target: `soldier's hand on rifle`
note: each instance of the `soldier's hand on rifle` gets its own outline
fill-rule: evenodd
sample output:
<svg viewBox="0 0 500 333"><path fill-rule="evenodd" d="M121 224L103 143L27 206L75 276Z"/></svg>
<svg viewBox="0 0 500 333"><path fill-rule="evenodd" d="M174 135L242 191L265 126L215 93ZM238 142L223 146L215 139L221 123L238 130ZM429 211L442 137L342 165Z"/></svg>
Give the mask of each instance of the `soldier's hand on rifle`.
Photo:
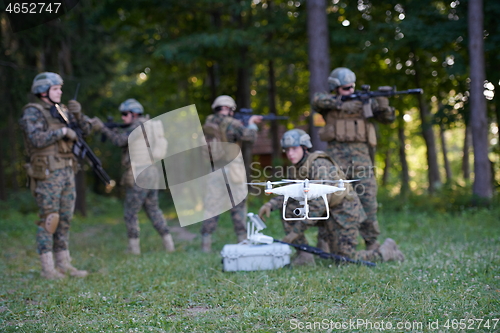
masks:
<svg viewBox="0 0 500 333"><path fill-rule="evenodd" d="M81 104L75 100L70 100L68 103L68 110L74 115L77 120L80 120L81 114Z"/></svg>
<svg viewBox="0 0 500 333"><path fill-rule="evenodd" d="M380 110L384 110L389 108L389 101L387 97L385 97L381 96L383 97L376 97L375 99L378 105L378 107Z"/></svg>
<svg viewBox="0 0 500 333"><path fill-rule="evenodd" d="M249 118L248 124L257 124L261 122L263 118L262 116L258 115L254 115Z"/></svg>
<svg viewBox="0 0 500 333"><path fill-rule="evenodd" d="M76 132L70 128L66 127L63 127L62 129L63 135L67 138L72 141L76 141L78 138Z"/></svg>
<svg viewBox="0 0 500 333"><path fill-rule="evenodd" d="M93 130L97 131L101 131L101 129L105 126L103 122L97 117L95 117L89 120L89 121L91 125Z"/></svg>
<svg viewBox="0 0 500 333"><path fill-rule="evenodd" d="M264 221L265 221L264 216L265 214L268 219L270 217L271 209L272 205L269 202L265 204L259 209L258 216Z"/></svg>

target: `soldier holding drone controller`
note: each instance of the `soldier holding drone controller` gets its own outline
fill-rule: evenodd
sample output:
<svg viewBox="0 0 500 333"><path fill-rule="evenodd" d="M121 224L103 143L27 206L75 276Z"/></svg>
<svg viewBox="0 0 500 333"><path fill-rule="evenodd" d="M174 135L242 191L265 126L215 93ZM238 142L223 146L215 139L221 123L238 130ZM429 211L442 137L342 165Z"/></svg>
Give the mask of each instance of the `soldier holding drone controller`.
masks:
<svg viewBox="0 0 500 333"><path fill-rule="evenodd" d="M359 198L348 181L344 181L346 190L327 195L328 208L322 198L312 199L309 203L309 213L310 219L282 219L286 235L283 241L294 244L308 244L303 233L309 226L318 226L318 245L323 251L334 253L354 259L369 261L404 261L404 256L394 241L388 237L378 249L356 251L357 239L361 223L367 218ZM281 145L289 161L293 164L290 178L298 180L323 180L325 184L346 178L344 174L335 161L322 151L308 152L312 145L309 135L300 129L294 129L286 132L281 139ZM284 196L276 196L261 207L258 214L261 218L270 216L271 211L279 209L283 206ZM291 264L298 265L314 263L313 254L298 250L298 255ZM285 216L290 216L295 212L300 212L299 203L295 201L287 204ZM327 208L331 217L325 220L313 219L327 215Z"/></svg>

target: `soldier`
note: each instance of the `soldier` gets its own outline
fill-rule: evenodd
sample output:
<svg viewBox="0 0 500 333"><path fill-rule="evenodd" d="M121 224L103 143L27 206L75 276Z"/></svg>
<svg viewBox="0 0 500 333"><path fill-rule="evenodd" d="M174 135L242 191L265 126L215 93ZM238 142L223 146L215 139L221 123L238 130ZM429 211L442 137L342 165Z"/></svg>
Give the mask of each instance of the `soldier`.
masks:
<svg viewBox="0 0 500 333"><path fill-rule="evenodd" d="M60 75L50 72L39 73L35 78L30 91L39 98L42 102L26 104L23 109L23 115L19 122L23 131L26 151L30 162L25 165L29 178L30 187L39 208L39 216L36 240L42 268L41 275L48 279L59 279L65 277L66 272L72 276L81 277L87 276L88 272L84 270L79 270L72 266L69 250L69 227L74 212L76 195L75 186L75 173L78 168L77 160L72 152L73 145L77 138L77 134L60 120L58 109L68 118L69 122L76 122L84 133L89 133L91 129L87 116L83 115L80 103L74 100L70 100L67 107L61 103L63 81ZM53 252L56 260L54 265Z"/></svg>
<svg viewBox="0 0 500 333"><path fill-rule="evenodd" d="M232 97L225 95L221 95L215 99L211 107L214 114L209 116L206 121L205 125L210 124L216 125L220 130L225 140L230 143L236 143L241 144L242 141L254 142L256 138L258 129L256 124L261 123L262 116L253 115L248 122L248 127L244 126L241 121L237 120L232 117L236 108L236 103ZM238 243L246 239L246 199L230 209L235 231L238 238ZM215 216L203 221L201 230L202 238L202 252L211 252L211 235L216 229L219 216ZM204 206L211 207L210 200L218 200L220 199L213 195L207 198Z"/></svg>
<svg viewBox="0 0 500 333"><path fill-rule="evenodd" d="M308 244L303 233L309 226L318 226L318 246L326 252L331 252L357 260L378 261L404 260L404 256L392 239L387 238L383 245L376 249L356 251L357 237L361 223L366 217L358 196L348 183L345 191L328 194L328 208L321 197L308 202L310 210L309 216L314 217L326 216L326 208L330 210L330 218L326 220L308 220L282 221L286 235L283 241L290 243L304 245ZM281 140L281 145L288 159L293 165L289 172L290 179L333 180L345 179L344 173L330 156L321 151L308 152L312 146L309 135L299 128L285 132ZM271 211L282 208L284 197L278 195L262 206L259 211L259 217L270 216ZM314 262L313 254L298 250L298 256L293 260L292 265L301 265ZM287 206L286 216L291 216L291 212L299 206L290 202Z"/></svg>
<svg viewBox="0 0 500 333"><path fill-rule="evenodd" d="M121 131L118 129L113 130L105 127L102 121L96 117L90 120L94 128L107 136L111 141L115 145L122 148L122 165L125 170L121 180L121 185L125 186L126 190L126 196L124 206L124 219L127 227L128 243L128 251L133 254L140 255L140 230L138 222L138 213L143 206L156 231L161 235L166 252L173 252L175 249L173 240L158 202L158 190L141 188L135 183L131 165L128 143L128 138L131 132L143 123L148 122L149 116L143 116L144 108L136 99L127 99L118 107L124 124L129 124L125 131ZM152 178L159 178L156 168L149 168L143 171L145 177Z"/></svg>
<svg viewBox="0 0 500 333"><path fill-rule="evenodd" d="M376 136L374 124L365 117L362 102L357 100L342 102L341 97L345 95L351 95L354 91L356 76L349 68L339 67L332 71L328 79L330 91L336 93L336 97L326 93L316 93L312 104L314 109L322 114L326 122L325 127L321 129L319 135L321 140L329 142L326 153L336 161L349 179L361 179L355 186L367 218L361 225L360 232L367 249L376 249L379 245L377 238L380 233L377 217L377 187L370 150L376 147ZM386 97L377 97L370 101L374 119L382 123L389 123L395 121L395 114Z"/></svg>

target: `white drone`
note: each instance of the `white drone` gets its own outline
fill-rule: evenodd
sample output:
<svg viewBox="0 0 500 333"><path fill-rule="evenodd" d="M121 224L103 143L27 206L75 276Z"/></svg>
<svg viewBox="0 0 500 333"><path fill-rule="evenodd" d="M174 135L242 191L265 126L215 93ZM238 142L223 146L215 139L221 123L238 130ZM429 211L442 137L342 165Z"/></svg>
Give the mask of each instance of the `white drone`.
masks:
<svg viewBox="0 0 500 333"><path fill-rule="evenodd" d="M283 210L283 219L288 221L309 219L310 220L325 220L329 218L329 210L327 196L329 194L345 190L345 183L356 181L357 180L311 180L307 179L303 180L283 179L284 180L273 182L269 181L262 183L248 183L251 185L262 185L266 186L265 193L268 194L284 195ZM308 200L319 198L322 197L325 204L327 215L326 217L309 217L309 209ZM298 217L294 218L285 216L287 202L290 197L298 201L303 207L294 209L293 213ZM273 188L273 185L278 185L280 184L289 184L284 186ZM329 185L320 183L331 183L338 184L338 186Z"/></svg>

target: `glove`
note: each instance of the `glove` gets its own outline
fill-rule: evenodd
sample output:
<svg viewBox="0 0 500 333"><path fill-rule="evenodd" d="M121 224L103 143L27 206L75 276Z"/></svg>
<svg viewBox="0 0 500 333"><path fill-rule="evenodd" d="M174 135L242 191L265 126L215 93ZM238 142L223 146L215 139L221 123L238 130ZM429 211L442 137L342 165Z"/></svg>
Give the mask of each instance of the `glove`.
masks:
<svg viewBox="0 0 500 333"><path fill-rule="evenodd" d="M383 97L384 96L380 97L376 97L375 99L378 105L378 109L382 111L385 110L387 110L389 107L389 101L387 97Z"/></svg>
<svg viewBox="0 0 500 333"><path fill-rule="evenodd" d="M105 126L103 122L97 117L95 117L89 120L89 121L91 125L93 130L97 131L101 131L101 129Z"/></svg>
<svg viewBox="0 0 500 333"><path fill-rule="evenodd" d="M65 137L72 141L76 141L78 137L77 136L76 132L70 128L65 127L64 129L63 127L63 133Z"/></svg>
<svg viewBox="0 0 500 333"><path fill-rule="evenodd" d="M77 120L80 120L81 116L81 104L75 100L70 100L68 103L68 108L69 112L73 114Z"/></svg>
<svg viewBox="0 0 500 333"><path fill-rule="evenodd" d="M340 110L348 114L352 114L360 112L363 108L363 103L360 101L356 100L353 100L349 101L343 102L340 108Z"/></svg>
<svg viewBox="0 0 500 333"><path fill-rule="evenodd" d="M265 221L264 217L264 213L268 219L270 216L272 206L269 202L265 204L259 209L258 216L264 221Z"/></svg>

